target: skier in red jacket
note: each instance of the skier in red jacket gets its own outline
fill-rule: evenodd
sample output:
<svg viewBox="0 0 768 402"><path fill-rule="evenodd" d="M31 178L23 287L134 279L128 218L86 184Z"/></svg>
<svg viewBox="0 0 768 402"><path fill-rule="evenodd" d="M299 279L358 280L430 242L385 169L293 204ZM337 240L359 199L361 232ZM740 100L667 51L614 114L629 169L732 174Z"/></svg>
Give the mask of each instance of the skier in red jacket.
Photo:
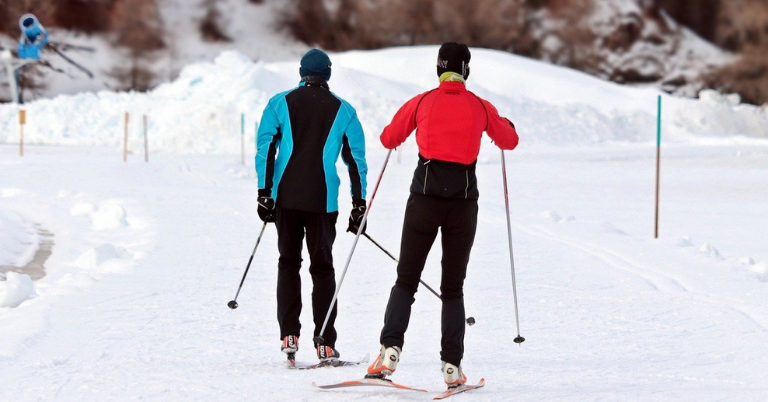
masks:
<svg viewBox="0 0 768 402"><path fill-rule="evenodd" d="M442 235L442 269L441 292L442 305L441 324L442 331L441 356L444 379L449 388L456 387L466 382L461 366L465 328L465 314L463 298L463 285L470 253L476 232L479 195L475 171L483 130L501 149L512 150L518 145L518 137L514 125L507 119L500 116L494 106L466 89L465 82L469 75L470 51L466 45L452 42L441 45L437 60L437 75L441 78L439 87L416 96L402 106L380 136L384 148L392 149L402 144L415 129L419 152L419 162L414 173L404 219L397 279L391 291L380 339L381 353L368 369L369 376L382 378L393 373L399 361L411 312L411 307L428 254L439 230Z"/></svg>

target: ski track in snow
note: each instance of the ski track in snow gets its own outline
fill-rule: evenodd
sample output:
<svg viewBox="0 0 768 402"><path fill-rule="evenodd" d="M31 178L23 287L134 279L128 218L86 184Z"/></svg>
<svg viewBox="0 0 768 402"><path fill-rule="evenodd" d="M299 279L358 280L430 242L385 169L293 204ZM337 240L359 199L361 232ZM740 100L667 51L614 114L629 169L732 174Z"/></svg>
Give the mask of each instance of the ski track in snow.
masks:
<svg viewBox="0 0 768 402"><path fill-rule="evenodd" d="M395 390L319 392L308 384L360 377L365 369L357 367L295 372L287 370L277 346L274 294L276 252L274 228L268 227L238 301L242 307L232 312L225 305L235 292L260 225L256 217L254 172L222 156L159 155L153 163L110 161L106 151L55 157L57 148L49 148L50 156L29 161L32 173L16 171L13 186L25 190L3 200L2 206L27 214L34 208L42 213L37 220L61 233L51 259L51 273L38 287L39 296L0 316L5 324L40 316L38 326L19 326L15 338L4 331L3 378L0 394L16 400L133 399L283 399L288 388L297 399L334 400L338 398L424 400L428 397ZM466 285L467 314L475 316L478 324L467 329L465 369L472 380L485 376L489 386L470 395L478 400L539 399L586 400L639 398L657 400L760 395L760 373L745 371L768 360L756 347L765 340L764 306L743 300L727 285L722 291L684 265L694 264L709 272L731 264L732 258L714 257L693 247L682 247L669 240L640 240L621 223L602 225L581 216L601 211L582 209L577 214L539 213L543 199L570 189L550 182L551 191L540 187L548 175L540 169L552 163L545 152L523 152L511 166L513 227L523 345L511 344L514 328L503 205L497 185L499 165L492 160L478 167L482 179L481 220ZM388 290L394 281L394 263L364 238L358 245L340 296L340 348L347 359L374 352ZM439 392L439 300L423 288L417 295L402 361L395 380ZM371 235L395 255L413 157L401 162L390 165L371 213ZM103 243L125 249L127 257L114 271L100 269L115 258L78 266L70 264ZM45 183L34 189L23 186L52 157L63 177L87 178ZM603 168L586 150L585 157L560 160L561 172ZM338 276L354 237L340 231L335 250ZM422 279L439 289L439 253L432 252ZM310 331L309 278L305 276L302 321ZM739 286L748 285L742 271L713 272ZM380 150L369 155L373 178L384 154ZM751 354L722 346L739 337ZM312 362L313 352L304 342L298 360ZM574 192L570 202L553 210L574 210L580 203ZM89 172L93 164L116 174L100 177ZM764 282L752 281L752 292L765 291ZM627 170L643 158L628 158ZM65 221L56 223L57 211L64 211ZM527 160L530 156L547 161L539 164ZM279 384L266 390L262 383Z"/></svg>
<svg viewBox="0 0 768 402"><path fill-rule="evenodd" d="M555 235L551 232L539 227L518 227L526 233L550 240L558 242L577 249L593 256L604 263L608 266L637 276L643 279L651 288L669 293L689 292L688 288L668 275L663 274L655 270L650 270L646 267L642 267L636 262L631 261L615 252L605 247L585 242L580 242L568 239L564 237Z"/></svg>
<svg viewBox="0 0 768 402"><path fill-rule="evenodd" d="M605 263L607 267L611 267L642 278L651 288L673 295L684 293L681 297L688 298L694 298L700 302L712 304L714 308L725 306L744 316L750 320L764 332L768 335L768 317L764 317L751 311L743 306L737 305L733 301L694 290L694 286L684 284L685 280L676 278L672 275L663 272L664 268L670 268L665 265L656 265L652 266L630 258L606 247L582 241L579 241L556 235L550 231L540 227L527 227L518 225L518 229L526 233L569 246L589 254Z"/></svg>

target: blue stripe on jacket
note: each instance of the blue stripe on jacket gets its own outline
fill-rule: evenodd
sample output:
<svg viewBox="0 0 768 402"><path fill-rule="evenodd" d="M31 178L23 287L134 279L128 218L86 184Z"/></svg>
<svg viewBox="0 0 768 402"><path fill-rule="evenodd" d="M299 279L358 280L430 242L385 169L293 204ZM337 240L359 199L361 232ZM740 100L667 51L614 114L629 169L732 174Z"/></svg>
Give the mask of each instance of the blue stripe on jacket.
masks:
<svg viewBox="0 0 768 402"><path fill-rule="evenodd" d="M327 191L326 200L326 212L338 212L338 194L340 182L337 172L336 163L344 147L344 154L352 156L342 158L348 169L350 176L350 194L353 199L365 199L367 194L367 166L365 158L365 139L363 130L354 108L344 100L333 94L341 103L332 125L323 149L322 162ZM264 110L257 134L257 151L255 161L259 189L269 188L274 199L278 203L278 190L283 173L291 158L293 147L293 135L286 96L298 88L280 93L271 98ZM277 152L273 167L270 168L271 159L270 148Z"/></svg>

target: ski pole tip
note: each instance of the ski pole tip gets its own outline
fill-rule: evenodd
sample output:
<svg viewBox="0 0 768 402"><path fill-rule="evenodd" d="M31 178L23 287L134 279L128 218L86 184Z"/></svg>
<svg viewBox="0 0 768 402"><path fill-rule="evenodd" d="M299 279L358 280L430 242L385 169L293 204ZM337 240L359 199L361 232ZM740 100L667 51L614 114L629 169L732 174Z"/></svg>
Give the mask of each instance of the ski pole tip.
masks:
<svg viewBox="0 0 768 402"><path fill-rule="evenodd" d="M234 310L234 309L238 308L239 305L238 304L235 300L230 300L227 305L230 309Z"/></svg>
<svg viewBox="0 0 768 402"><path fill-rule="evenodd" d="M470 326L474 325L476 322L474 317L468 317L466 320L467 324Z"/></svg>
<svg viewBox="0 0 768 402"><path fill-rule="evenodd" d="M526 339L519 335L514 339L514 341L515 343L520 344L524 342L525 340Z"/></svg>

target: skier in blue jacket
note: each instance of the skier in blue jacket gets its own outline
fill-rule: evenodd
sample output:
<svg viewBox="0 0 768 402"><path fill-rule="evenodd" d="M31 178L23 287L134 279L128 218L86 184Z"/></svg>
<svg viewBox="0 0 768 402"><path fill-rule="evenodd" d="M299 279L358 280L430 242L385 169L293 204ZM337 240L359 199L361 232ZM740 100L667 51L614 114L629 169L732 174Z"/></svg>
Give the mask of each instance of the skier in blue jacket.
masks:
<svg viewBox="0 0 768 402"><path fill-rule="evenodd" d="M347 231L357 232L366 209L366 180L367 170L364 134L355 110L351 105L330 91L328 81L331 75L331 62L327 54L318 49L312 49L302 57L299 72L302 79L298 87L278 94L271 98L264 110L257 135L257 151L255 162L258 179L258 213L263 222L274 222L277 227L279 252L277 290L277 312L282 344L281 351L287 354L290 362L294 362L301 326L299 318L302 306L300 269L303 243L305 234L310 263L309 270L313 283L312 304L315 336L319 335L336 289L332 250L336 235L335 225L338 217L338 194L340 183L336 167L339 154L348 168L353 206ZM323 335L324 344L315 344L318 358L322 361L338 359L339 353L335 348L337 334L334 326L337 310L335 305Z"/></svg>

